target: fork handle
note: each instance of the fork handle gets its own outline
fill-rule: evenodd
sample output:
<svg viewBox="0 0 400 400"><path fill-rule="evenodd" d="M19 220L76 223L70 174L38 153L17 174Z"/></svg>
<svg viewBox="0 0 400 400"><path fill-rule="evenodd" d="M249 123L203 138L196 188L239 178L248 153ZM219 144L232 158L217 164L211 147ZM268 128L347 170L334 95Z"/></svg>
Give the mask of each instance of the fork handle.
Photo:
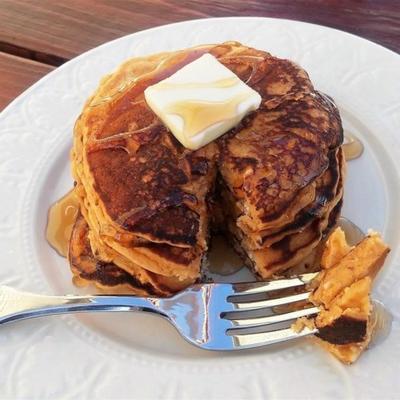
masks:
<svg viewBox="0 0 400 400"><path fill-rule="evenodd" d="M27 292L19 291L6 286L0 286L0 325L6 323L19 320L43 316L70 313L83 312L116 311L143 311L152 312L161 315L166 315L159 308L157 304L159 300L155 298L145 298L119 295L113 296L108 295L62 296L55 296L39 295Z"/></svg>

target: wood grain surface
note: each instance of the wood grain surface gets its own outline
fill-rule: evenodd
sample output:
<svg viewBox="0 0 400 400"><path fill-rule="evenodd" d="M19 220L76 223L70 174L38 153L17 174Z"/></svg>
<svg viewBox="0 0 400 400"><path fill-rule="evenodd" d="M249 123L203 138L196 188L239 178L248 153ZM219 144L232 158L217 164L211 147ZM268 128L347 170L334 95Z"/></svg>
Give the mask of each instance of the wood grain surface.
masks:
<svg viewBox="0 0 400 400"><path fill-rule="evenodd" d="M19 55L28 53L30 58L56 65L102 43L129 33L168 23L196 18L242 15L288 18L312 22L338 28L367 38L400 52L400 0L371 0L367 1L333 0L230 0L209 1L190 0L69 0L65 1L47 0L0 0L0 50L12 52Z"/></svg>
<svg viewBox="0 0 400 400"><path fill-rule="evenodd" d="M25 87L51 69L40 64L32 64L23 59L35 60L48 65L57 66L91 48L121 36L159 25L196 18L235 16L255 16L285 18L311 22L336 28L359 35L400 53L400 0L217 0L213 1L199 0L8 0L0 0L0 58L1 67L0 84L3 89L0 94L3 105ZM19 56L11 58L3 53Z"/></svg>
<svg viewBox="0 0 400 400"><path fill-rule="evenodd" d="M0 83L1 87L0 94L0 111L13 99L43 76L54 69L54 67L34 61L10 55L4 53L0 53Z"/></svg>

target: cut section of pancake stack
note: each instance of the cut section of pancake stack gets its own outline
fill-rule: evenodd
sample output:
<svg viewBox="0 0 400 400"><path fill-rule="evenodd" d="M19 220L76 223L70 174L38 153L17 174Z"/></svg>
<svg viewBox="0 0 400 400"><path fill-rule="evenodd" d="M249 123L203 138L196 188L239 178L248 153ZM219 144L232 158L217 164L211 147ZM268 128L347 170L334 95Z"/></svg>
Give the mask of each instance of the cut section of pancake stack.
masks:
<svg viewBox="0 0 400 400"><path fill-rule="evenodd" d="M339 217L343 191L343 172L346 164L340 146L343 140L340 116L332 100L314 90L306 72L290 61L276 58L265 52L245 47L235 42L214 46L203 46L191 49L129 60L114 73L104 78L94 96L88 100L75 128L72 162L77 194L80 198L81 212L71 237L69 257L76 284L93 282L106 291L126 291L142 294L169 295L199 280L202 263L206 259L211 225L226 234L247 263L260 278L276 275L298 264L317 246ZM190 151L182 146L147 106L143 93L145 88L167 77L206 52L210 52L264 98L260 109L247 117L236 127L214 142L196 151Z"/></svg>

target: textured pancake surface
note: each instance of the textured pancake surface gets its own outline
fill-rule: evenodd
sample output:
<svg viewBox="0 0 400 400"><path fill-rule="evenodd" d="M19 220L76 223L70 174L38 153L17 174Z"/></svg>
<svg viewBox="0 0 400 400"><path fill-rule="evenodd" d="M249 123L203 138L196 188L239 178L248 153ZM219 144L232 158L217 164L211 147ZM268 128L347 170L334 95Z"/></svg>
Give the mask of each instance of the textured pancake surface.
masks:
<svg viewBox="0 0 400 400"><path fill-rule="evenodd" d="M202 262L207 255L207 245L211 223L231 237L238 251L259 277L264 278L293 266L309 254L335 222L340 212L343 187L344 158L339 148L343 140L341 121L337 108L331 99L315 90L306 72L291 61L277 58L266 52L246 47L236 42L227 42L129 60L103 79L94 95L88 100L75 126L72 165L82 216L77 222L71 241L70 262L75 276L108 287L114 286L104 277L118 276L125 286L135 291L141 290L162 295L172 293L199 279ZM214 142L196 151L188 150L181 145L146 104L143 92L147 87L160 81L208 51L262 96L262 103L259 109L242 120L240 124ZM88 267L80 267L88 254L93 263Z"/></svg>
<svg viewBox="0 0 400 400"><path fill-rule="evenodd" d="M351 247L347 244L344 232L337 227L327 240L321 259L322 271L312 283L314 290L310 297L311 301L321 309L318 315L308 321L318 328L317 336L324 347L340 360L345 363L353 363L367 347L370 341L375 322L375 318L371 302L370 295L374 278L382 266L389 251L389 247L385 244L377 233L371 232L359 243L355 247Z"/></svg>

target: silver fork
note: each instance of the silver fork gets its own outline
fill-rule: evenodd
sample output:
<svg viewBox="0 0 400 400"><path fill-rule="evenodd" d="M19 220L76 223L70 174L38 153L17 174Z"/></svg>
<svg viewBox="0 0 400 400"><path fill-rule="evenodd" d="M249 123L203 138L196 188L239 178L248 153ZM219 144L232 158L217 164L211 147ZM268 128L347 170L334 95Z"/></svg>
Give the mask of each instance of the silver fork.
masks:
<svg viewBox="0 0 400 400"><path fill-rule="evenodd" d="M195 285L169 298L138 297L122 295L48 296L19 291L6 286L0 286L0 324L42 316L68 313L110 311L147 311L165 317L187 341L198 347L209 350L233 350L257 347L294 339L316 333L318 331L306 327L300 332L295 332L290 326L290 322L298 318L315 315L320 310L307 301L310 293L307 285L318 273L306 273L293 278L264 282L228 284L222 283L201 284ZM295 289L296 293L280 295L281 290Z"/></svg>

